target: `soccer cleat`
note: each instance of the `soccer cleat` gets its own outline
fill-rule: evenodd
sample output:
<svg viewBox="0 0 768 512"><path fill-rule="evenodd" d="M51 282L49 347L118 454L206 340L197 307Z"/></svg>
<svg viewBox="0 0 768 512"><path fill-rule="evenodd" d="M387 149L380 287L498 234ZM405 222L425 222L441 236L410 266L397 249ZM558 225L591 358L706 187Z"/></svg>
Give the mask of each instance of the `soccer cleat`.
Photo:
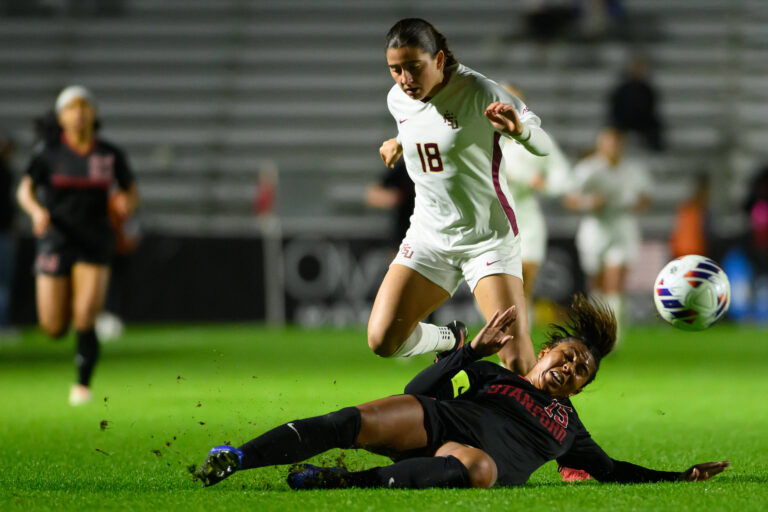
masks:
<svg viewBox="0 0 768 512"><path fill-rule="evenodd" d="M343 478L349 471L342 467L321 467L308 464L302 464L291 469L287 478L287 482L291 489L298 490L323 489L344 488L349 486Z"/></svg>
<svg viewBox="0 0 768 512"><path fill-rule="evenodd" d="M588 480L592 478L590 474L583 470L581 470L570 468L564 466L558 465L558 469L564 482L571 482L584 481Z"/></svg>
<svg viewBox="0 0 768 512"><path fill-rule="evenodd" d="M468 332L464 323L457 320L455 320L446 325L446 326L453 334L456 341L454 347L448 350L441 352L436 355L435 362L437 362L455 352L461 348L467 340Z"/></svg>
<svg viewBox="0 0 768 512"><path fill-rule="evenodd" d="M242 459L244 455L242 451L231 446L225 445L220 445L211 449L204 464L194 473L195 477L203 482L203 487L211 486L230 476L241 467Z"/></svg>
<svg viewBox="0 0 768 512"><path fill-rule="evenodd" d="M69 404L72 406L78 406L90 402L92 399L92 393L89 387L78 384L74 384L70 389L69 400Z"/></svg>

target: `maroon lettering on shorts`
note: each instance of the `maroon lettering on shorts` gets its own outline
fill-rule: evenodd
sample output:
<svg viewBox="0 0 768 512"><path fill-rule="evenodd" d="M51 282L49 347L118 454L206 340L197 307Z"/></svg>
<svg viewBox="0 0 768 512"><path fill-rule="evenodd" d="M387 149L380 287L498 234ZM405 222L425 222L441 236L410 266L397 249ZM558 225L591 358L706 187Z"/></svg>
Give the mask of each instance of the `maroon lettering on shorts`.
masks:
<svg viewBox="0 0 768 512"><path fill-rule="evenodd" d="M38 272L47 273L55 273L59 270L60 258L58 254L39 254L36 259L35 264L35 268Z"/></svg>
<svg viewBox="0 0 768 512"><path fill-rule="evenodd" d="M411 259L415 251L413 250L409 244L403 244L402 243L400 252L403 257L407 259Z"/></svg>

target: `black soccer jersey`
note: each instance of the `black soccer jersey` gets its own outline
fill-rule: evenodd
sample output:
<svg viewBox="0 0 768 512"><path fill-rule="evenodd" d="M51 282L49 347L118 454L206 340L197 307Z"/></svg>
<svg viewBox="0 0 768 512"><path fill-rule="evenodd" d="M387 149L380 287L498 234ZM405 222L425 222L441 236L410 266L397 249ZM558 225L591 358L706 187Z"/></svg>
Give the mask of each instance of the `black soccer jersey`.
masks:
<svg viewBox="0 0 768 512"><path fill-rule="evenodd" d="M133 182L133 176L123 152L115 146L103 140L97 139L87 153L81 154L68 145L62 136L61 141L43 146L35 153L26 172L31 177L36 189L41 195L41 203L50 212L52 227L46 238L68 241L87 246L97 246L105 243L112 244L114 236L108 220L107 207L110 188L116 183L122 190L127 190Z"/></svg>
<svg viewBox="0 0 768 512"><path fill-rule="evenodd" d="M425 410L425 425L434 432L427 432L433 442L455 441L483 449L494 459L498 468L498 484L503 485L523 484L538 467L553 459L570 468L585 470L598 480L621 482L645 482L677 479L680 474L676 472L655 471L612 459L594 442L579 418L570 400L554 397L536 388L524 378L498 365L485 361L476 362L478 357L468 344L457 352L424 370L411 381L405 389L405 393L418 395Z"/></svg>

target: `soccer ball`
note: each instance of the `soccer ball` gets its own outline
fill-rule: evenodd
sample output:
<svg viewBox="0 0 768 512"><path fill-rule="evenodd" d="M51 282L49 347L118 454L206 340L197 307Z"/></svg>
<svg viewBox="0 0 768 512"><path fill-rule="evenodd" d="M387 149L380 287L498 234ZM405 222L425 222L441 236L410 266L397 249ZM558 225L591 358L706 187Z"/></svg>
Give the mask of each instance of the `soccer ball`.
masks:
<svg viewBox="0 0 768 512"><path fill-rule="evenodd" d="M713 260L699 255L687 255L670 261L656 277L653 294L656 308L661 317L675 327L690 331L702 330L708 328L724 315L730 304L730 285L727 275Z"/></svg>

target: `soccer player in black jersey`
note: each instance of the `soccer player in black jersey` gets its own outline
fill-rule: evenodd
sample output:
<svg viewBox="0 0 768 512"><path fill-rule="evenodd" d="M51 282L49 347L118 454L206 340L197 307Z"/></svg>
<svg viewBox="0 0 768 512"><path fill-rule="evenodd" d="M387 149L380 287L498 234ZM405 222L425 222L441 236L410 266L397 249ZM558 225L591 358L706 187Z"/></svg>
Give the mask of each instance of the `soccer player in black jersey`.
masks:
<svg viewBox="0 0 768 512"><path fill-rule="evenodd" d="M394 458L395 464L354 472L338 467L300 466L291 470L287 481L293 489L360 487L424 488L431 487L482 487L524 484L533 471L551 459L571 468L587 470L597 481L631 483L683 480L705 480L725 469L729 462L714 462L694 465L682 472L652 470L611 458L591 438L569 399L594 379L601 359L611 351L615 342L616 322L612 310L577 296L564 326L555 326L534 365L522 376L490 362L477 360L497 352L513 340L506 330L515 318L514 307L494 315L471 342L422 371L406 387L405 394L385 398L318 417L296 420L275 428L237 448L225 445L214 447L195 475L208 487L240 470L299 462L332 448L361 448ZM520 360L521 365L531 364L531 360Z"/></svg>
<svg viewBox="0 0 768 512"><path fill-rule="evenodd" d="M138 197L132 174L124 154L119 148L97 136L98 125L96 104L93 94L83 86L70 86L61 91L56 102L56 116L40 129L42 138L18 187L17 198L22 209L31 217L34 233L38 240L35 264L38 323L51 338L60 338L67 333L71 322L77 332L77 382L70 390L70 403L76 406L91 399L90 379L99 356L99 345L94 329L94 322L104 303L110 275L110 265L114 244L114 234L108 219L108 200L111 194L114 214L126 219L138 205Z"/></svg>

